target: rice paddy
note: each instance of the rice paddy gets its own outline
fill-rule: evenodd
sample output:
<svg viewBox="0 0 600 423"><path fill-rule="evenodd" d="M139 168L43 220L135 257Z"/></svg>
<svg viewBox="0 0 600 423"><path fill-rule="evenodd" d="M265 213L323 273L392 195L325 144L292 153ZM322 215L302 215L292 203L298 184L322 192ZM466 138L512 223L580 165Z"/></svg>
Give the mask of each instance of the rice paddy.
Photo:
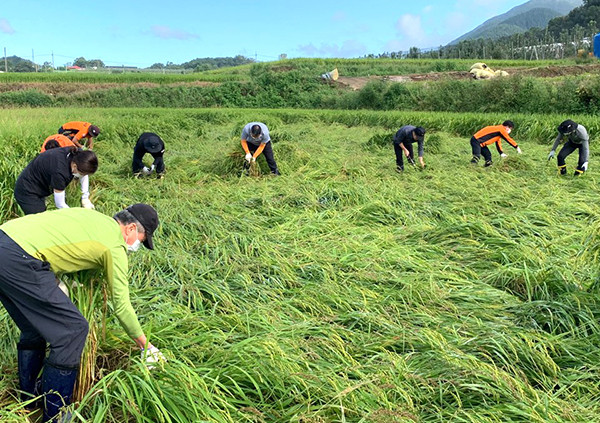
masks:
<svg viewBox="0 0 600 423"><path fill-rule="evenodd" d="M103 129L95 147L101 166L91 180L92 200L98 210L109 215L133 202L148 202L157 208L162 223L155 237L155 250L130 254L131 300L149 339L165 353L169 362L149 372L104 301L99 274L87 272L63 278L83 284L70 294L92 325L74 410L76 421L103 422L585 422L600 421L600 338L598 185L597 122L589 116L572 117L587 126L591 136L590 170L581 178L572 177L577 153L568 158L569 176L558 178L555 163L545 160L561 116L429 113L214 109L38 109L2 111L0 122L0 222L20 215L11 193L18 174L35 155L44 138L68 120L85 119ZM27 423L29 414L17 399L16 328L3 309L0 313L0 421ZM506 146L509 157L503 160L493 150L494 166L487 168L470 166L469 136L483 125L496 124L511 117L523 155ZM244 123L260 119L271 128L274 153L283 176L271 177L262 156L254 176L242 174L239 135ZM166 141L166 178L135 179L129 176L132 152L138 134L153 130ZM409 168L402 174L396 173L390 135L406 123L426 126L425 171ZM67 192L69 205L78 206L77 186Z"/></svg>

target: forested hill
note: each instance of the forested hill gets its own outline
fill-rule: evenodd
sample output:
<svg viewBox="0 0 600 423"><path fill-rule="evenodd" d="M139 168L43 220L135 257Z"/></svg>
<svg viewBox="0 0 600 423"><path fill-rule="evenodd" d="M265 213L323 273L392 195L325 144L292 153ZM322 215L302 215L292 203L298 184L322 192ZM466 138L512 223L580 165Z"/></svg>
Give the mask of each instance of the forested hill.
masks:
<svg viewBox="0 0 600 423"><path fill-rule="evenodd" d="M531 0L526 3L516 7L505 13L488 20L471 31L451 42L450 45L455 44L461 41L481 38L490 39L495 39L515 34L524 32L531 28L545 28L551 19L564 16L576 7L582 4L582 0Z"/></svg>

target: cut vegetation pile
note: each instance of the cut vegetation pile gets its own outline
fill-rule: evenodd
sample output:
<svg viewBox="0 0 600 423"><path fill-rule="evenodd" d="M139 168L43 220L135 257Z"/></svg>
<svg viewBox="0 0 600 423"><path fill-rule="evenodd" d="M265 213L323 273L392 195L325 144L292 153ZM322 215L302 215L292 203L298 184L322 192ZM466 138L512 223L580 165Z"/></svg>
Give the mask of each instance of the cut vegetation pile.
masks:
<svg viewBox="0 0 600 423"><path fill-rule="evenodd" d="M5 109L0 118L0 222L17 217L12 198L13 182L47 135L73 117L96 123L103 131L95 145L101 167L91 179L93 201L100 212L110 214L133 202L147 202L157 207L162 223L155 237L155 250L130 255L131 300L149 337L170 359L164 367L148 372L109 308L103 313L103 295L98 285L90 292L89 281L99 281L101 274L83 273L70 278L84 283L71 294L92 323L95 336L85 357L87 382L76 408L76 417L95 422L284 422L598 422L600 387L600 299L598 293L599 203L595 118L578 117L592 135L590 171L578 179L570 177L576 157L569 157L569 177L557 178L555 164L545 160L561 116L264 110ZM243 123L260 119L272 128L274 152L283 176L242 177L238 166L229 166ZM23 405L16 401L16 328L2 308L0 312L0 421L27 422ZM519 157L511 148L503 162L495 152L492 168L471 167L469 137L484 124L498 124L508 117L517 124L513 134L524 151ZM137 180L129 177L132 149L140 132L155 131L166 141L166 179ZM426 170L396 173L390 135L405 123L426 126ZM76 186L66 194L71 206L77 206Z"/></svg>

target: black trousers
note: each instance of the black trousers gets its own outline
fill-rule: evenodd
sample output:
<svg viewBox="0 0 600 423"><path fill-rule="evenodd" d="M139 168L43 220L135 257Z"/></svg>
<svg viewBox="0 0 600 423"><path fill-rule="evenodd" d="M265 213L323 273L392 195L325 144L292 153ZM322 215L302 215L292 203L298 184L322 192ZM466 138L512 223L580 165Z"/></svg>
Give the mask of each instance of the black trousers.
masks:
<svg viewBox="0 0 600 423"><path fill-rule="evenodd" d="M272 146L272 141L265 144L264 149L262 153L264 156L270 169L272 174L279 174L278 168L275 160L273 151ZM253 154L257 150L259 146L249 143L248 142L248 147L251 154ZM244 164L247 166L247 163Z"/></svg>
<svg viewBox="0 0 600 423"><path fill-rule="evenodd" d="M396 164L398 169L404 170L404 163L403 161L404 157L404 153L402 147L398 144L394 143L394 149L396 157ZM404 145L409 152L409 157L414 160L414 155L412 143L408 143L408 145Z"/></svg>
<svg viewBox="0 0 600 423"><path fill-rule="evenodd" d="M579 156L577 170L584 171L582 167L585 163L585 159L582 155L582 145L578 145L571 142L572 141L567 141L563 146L559 153L557 158L557 162L558 166L563 166L566 164L565 160L567 156L568 156L576 150L579 150Z"/></svg>
<svg viewBox="0 0 600 423"><path fill-rule="evenodd" d="M480 142L476 139L473 136L470 141L471 144L473 157L476 157L478 160L483 154L483 156L487 163L492 161L492 156L491 152L487 146L481 147Z"/></svg>
<svg viewBox="0 0 600 423"><path fill-rule="evenodd" d="M29 193L23 189L17 180L15 187L14 193L14 197L16 201L19 205L23 211L25 215L32 214L40 213L46 211L45 197L40 197L36 195Z"/></svg>
<svg viewBox="0 0 600 423"><path fill-rule="evenodd" d="M56 367L74 368L79 365L89 328L88 323L73 303L58 287L55 275L50 269L50 265L31 256L7 235L0 230L0 300L10 316L21 332L19 347L23 349L39 349L47 343L51 346L47 362Z"/></svg>
<svg viewBox="0 0 600 423"><path fill-rule="evenodd" d="M137 173L141 171L144 166L143 159L144 156L147 152L143 149L139 150L138 149L134 149L132 164L132 172ZM147 154L151 154L154 159L153 164L157 173L164 173L165 167L163 156L164 153L159 153L153 154L149 153Z"/></svg>

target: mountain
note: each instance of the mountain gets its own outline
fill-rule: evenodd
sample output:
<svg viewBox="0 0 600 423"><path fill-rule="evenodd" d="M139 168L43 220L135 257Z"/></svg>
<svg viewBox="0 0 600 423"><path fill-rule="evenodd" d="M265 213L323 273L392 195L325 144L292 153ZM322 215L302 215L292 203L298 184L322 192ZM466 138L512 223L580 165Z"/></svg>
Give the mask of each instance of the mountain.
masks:
<svg viewBox="0 0 600 423"><path fill-rule="evenodd" d="M566 15L573 9L581 5L583 0L531 0L521 5L513 8L504 14L491 18L471 31L454 40L450 44L455 44L461 41L482 38L495 39L506 36L524 32L529 29L534 27L545 28L551 19Z"/></svg>

